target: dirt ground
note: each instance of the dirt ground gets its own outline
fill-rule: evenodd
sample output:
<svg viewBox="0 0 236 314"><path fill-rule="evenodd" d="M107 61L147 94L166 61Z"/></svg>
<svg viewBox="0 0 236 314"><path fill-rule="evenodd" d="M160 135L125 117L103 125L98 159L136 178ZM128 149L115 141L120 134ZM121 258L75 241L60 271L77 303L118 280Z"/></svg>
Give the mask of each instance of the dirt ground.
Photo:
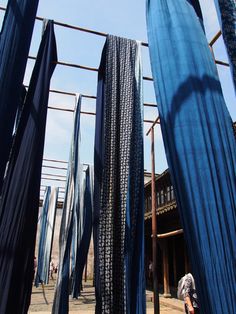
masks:
<svg viewBox="0 0 236 314"><path fill-rule="evenodd" d="M51 313L52 306L53 302L54 292L55 280L51 280L49 284L44 286L44 288L41 286L37 288L33 287L31 299L31 305L29 309L29 314L35 313L36 314L47 314ZM94 289L91 282L85 282L84 285L83 290L80 297L76 301L76 299L69 298L69 314L75 314L77 313L82 314L94 314L95 310L95 300ZM173 298L167 299L160 295L160 314L179 314L183 313L183 305L180 300L172 299ZM152 293L147 290L147 314L154 314L152 299Z"/></svg>

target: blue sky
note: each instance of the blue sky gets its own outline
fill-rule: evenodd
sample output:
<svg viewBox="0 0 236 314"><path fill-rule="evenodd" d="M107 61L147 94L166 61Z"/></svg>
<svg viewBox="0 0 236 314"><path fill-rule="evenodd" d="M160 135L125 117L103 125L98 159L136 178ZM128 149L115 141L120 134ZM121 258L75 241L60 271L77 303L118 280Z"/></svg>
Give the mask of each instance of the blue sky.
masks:
<svg viewBox="0 0 236 314"><path fill-rule="evenodd" d="M128 38L147 41L145 13L145 0L121 0L117 1L105 0L88 0L84 1L72 0L40 0L37 15L46 18ZM105 38L90 34L55 26L58 52L58 59L62 61L80 64L94 67L98 67ZM73 114L49 110L48 114L44 155L47 158L68 160L73 122ZM97 73L64 67L58 65L54 73L51 83L51 88L86 94L96 95ZM81 158L83 163L93 163L93 153L95 118L84 114L81 118ZM236 121L235 96L229 68L218 66L219 74L221 81L226 103L233 119ZM204 17L207 38L209 42L219 29L213 0L200 0ZM155 132L156 172L160 173L167 168L160 127L156 126ZM76 98L69 96L50 94L49 104L69 108L74 108ZM30 55L36 56L40 42L42 23L36 20L30 52ZM144 82L144 102L155 102L153 82ZM221 38L214 47L216 59L227 61L224 44ZM142 48L143 70L144 76L151 76L148 49ZM145 136L145 169L150 170L150 139ZM83 99L82 110L95 111L95 101ZM157 117L158 113L156 109L144 109L145 118L153 120ZM25 76L25 83L28 84L34 62L29 60ZM7 1L0 1L0 6L6 6ZM145 124L144 128L145 134L150 125ZM0 15L0 24L4 16L1 10Z"/></svg>

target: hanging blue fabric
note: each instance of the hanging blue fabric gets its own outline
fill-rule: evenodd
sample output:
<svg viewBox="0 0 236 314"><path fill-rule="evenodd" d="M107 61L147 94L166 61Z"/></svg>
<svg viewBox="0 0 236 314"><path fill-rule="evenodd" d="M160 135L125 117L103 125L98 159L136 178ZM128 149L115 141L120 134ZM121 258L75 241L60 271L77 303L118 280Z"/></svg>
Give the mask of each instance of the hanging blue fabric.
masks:
<svg viewBox="0 0 236 314"><path fill-rule="evenodd" d="M67 180L65 195L65 199L63 207L62 219L61 223L59 243L60 247L59 258L59 268L53 304L52 313L55 314L62 313L60 314L68 313L69 309L69 303L68 305L70 291L69 286L70 260L71 247L72 239L73 223L75 215L78 211L80 196L80 191L81 169L79 157L80 128L80 114L82 97L79 94L74 119L74 127L71 145L70 157L68 165Z"/></svg>
<svg viewBox="0 0 236 314"><path fill-rule="evenodd" d="M38 253L38 259L37 270L35 278L35 285L37 288L40 283L48 284L50 262L52 245L54 230L56 214L56 210L58 194L58 188L47 186L43 203L42 212L40 218L40 231Z"/></svg>
<svg viewBox="0 0 236 314"><path fill-rule="evenodd" d="M117 313L142 314L146 312L145 295L144 264L144 201L143 196L144 190L143 183L143 134L142 121L143 117L142 108L142 79L140 53L140 44L134 41L109 35L105 44L99 69L96 119L94 166L95 179L94 194L94 228L95 262L96 308L96 313Z"/></svg>
<svg viewBox="0 0 236 314"><path fill-rule="evenodd" d="M156 96L161 120L161 126L167 159L174 187L191 261L193 272L200 301L200 312L207 314L236 313L236 274L235 270L236 250L236 182L235 178L236 156L235 141L232 128L232 121L225 104L215 65L205 36L194 9L189 1L183 0L147 0L147 23L152 71L154 79Z"/></svg>
<svg viewBox="0 0 236 314"><path fill-rule="evenodd" d="M12 136L16 113L17 109L20 104L20 99L23 81L30 45L36 13L38 5L38 0L9 0L8 3L4 19L0 36L0 145L2 148L0 158L0 193L2 187L3 179L7 162L9 159L9 155L12 142Z"/></svg>
<svg viewBox="0 0 236 314"><path fill-rule="evenodd" d="M235 0L214 0L215 2L216 7L219 20L221 27L223 37L227 50L230 62L231 70L232 73L235 90L236 92L236 36L236 4Z"/></svg>
<svg viewBox="0 0 236 314"><path fill-rule="evenodd" d="M0 313L14 313L18 314L27 313L31 295L34 267L34 251L38 216L40 183L45 131L50 80L54 70L57 59L55 36L52 21L50 21L43 35L30 83L26 99L14 142L6 178L4 182L0 204L0 289L1 293L0 304Z"/></svg>
<svg viewBox="0 0 236 314"><path fill-rule="evenodd" d="M70 289L70 295L71 293L73 298L78 298L78 294L74 291L78 289L77 288L76 284L78 280L77 279L77 273L78 255L78 251L80 239L81 229L80 230L81 218L81 203L83 200L83 185L82 181L83 171L83 167L80 163L79 166L78 180L77 185L78 183L80 189L77 197L76 204L73 215L73 234L72 238L71 257L71 267L70 284L71 282Z"/></svg>
<svg viewBox="0 0 236 314"><path fill-rule="evenodd" d="M76 255L75 263L73 271L72 284L72 289L71 294L73 298L77 298L80 294L82 282L82 277L87 258L91 236L92 228L92 216L93 194L93 167L89 165L86 171L85 176L82 187L80 203L79 222L77 238L77 246L78 244Z"/></svg>

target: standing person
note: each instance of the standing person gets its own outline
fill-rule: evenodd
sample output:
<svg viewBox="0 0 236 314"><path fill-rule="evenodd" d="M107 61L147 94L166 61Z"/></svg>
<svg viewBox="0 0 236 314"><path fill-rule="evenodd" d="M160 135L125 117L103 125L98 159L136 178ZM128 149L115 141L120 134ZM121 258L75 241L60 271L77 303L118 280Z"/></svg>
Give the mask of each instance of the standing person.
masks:
<svg viewBox="0 0 236 314"><path fill-rule="evenodd" d="M186 314L200 314L198 297L197 296L194 279L191 273L189 273L185 275L184 280L183 292L185 305L185 310Z"/></svg>
<svg viewBox="0 0 236 314"><path fill-rule="evenodd" d="M149 272L149 279L153 278L152 277L152 267L153 269L152 261L150 260L148 268Z"/></svg>
<svg viewBox="0 0 236 314"><path fill-rule="evenodd" d="M35 255L34 258L34 274L33 278L36 278L35 277L37 265L37 259ZM33 280L34 280L35 279L33 279Z"/></svg>
<svg viewBox="0 0 236 314"><path fill-rule="evenodd" d="M50 265L49 273L50 275L50 279L54 280L53 273L55 269L55 266L53 261L51 258Z"/></svg>

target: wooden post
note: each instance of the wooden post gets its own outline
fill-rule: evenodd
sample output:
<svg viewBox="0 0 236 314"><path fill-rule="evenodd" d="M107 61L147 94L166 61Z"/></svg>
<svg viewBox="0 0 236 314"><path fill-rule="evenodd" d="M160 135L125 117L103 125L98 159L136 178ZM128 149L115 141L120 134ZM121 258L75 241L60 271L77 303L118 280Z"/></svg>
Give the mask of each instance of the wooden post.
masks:
<svg viewBox="0 0 236 314"><path fill-rule="evenodd" d="M177 268L176 253L175 240L174 236L172 240L173 256L173 270L174 282L174 286L177 287Z"/></svg>
<svg viewBox="0 0 236 314"><path fill-rule="evenodd" d="M156 203L157 205L156 198L155 177L155 162L154 141L154 129L152 126L151 131L151 152L152 174L152 225L152 265L153 281L153 285L154 307L154 314L159 314L160 312L159 297L159 291L157 273L157 233L156 212L156 207L157 209Z"/></svg>
<svg viewBox="0 0 236 314"><path fill-rule="evenodd" d="M169 283L169 269L168 252L168 246L167 239L163 239L164 244L163 247L163 266L164 284L164 297L166 298L171 297Z"/></svg>
<svg viewBox="0 0 236 314"><path fill-rule="evenodd" d="M185 269L185 273L186 275L189 271L188 261L187 250L186 246L184 246L184 257Z"/></svg>
<svg viewBox="0 0 236 314"><path fill-rule="evenodd" d="M88 257L87 257L85 266L84 275L84 281L87 282L87 267L88 261Z"/></svg>

